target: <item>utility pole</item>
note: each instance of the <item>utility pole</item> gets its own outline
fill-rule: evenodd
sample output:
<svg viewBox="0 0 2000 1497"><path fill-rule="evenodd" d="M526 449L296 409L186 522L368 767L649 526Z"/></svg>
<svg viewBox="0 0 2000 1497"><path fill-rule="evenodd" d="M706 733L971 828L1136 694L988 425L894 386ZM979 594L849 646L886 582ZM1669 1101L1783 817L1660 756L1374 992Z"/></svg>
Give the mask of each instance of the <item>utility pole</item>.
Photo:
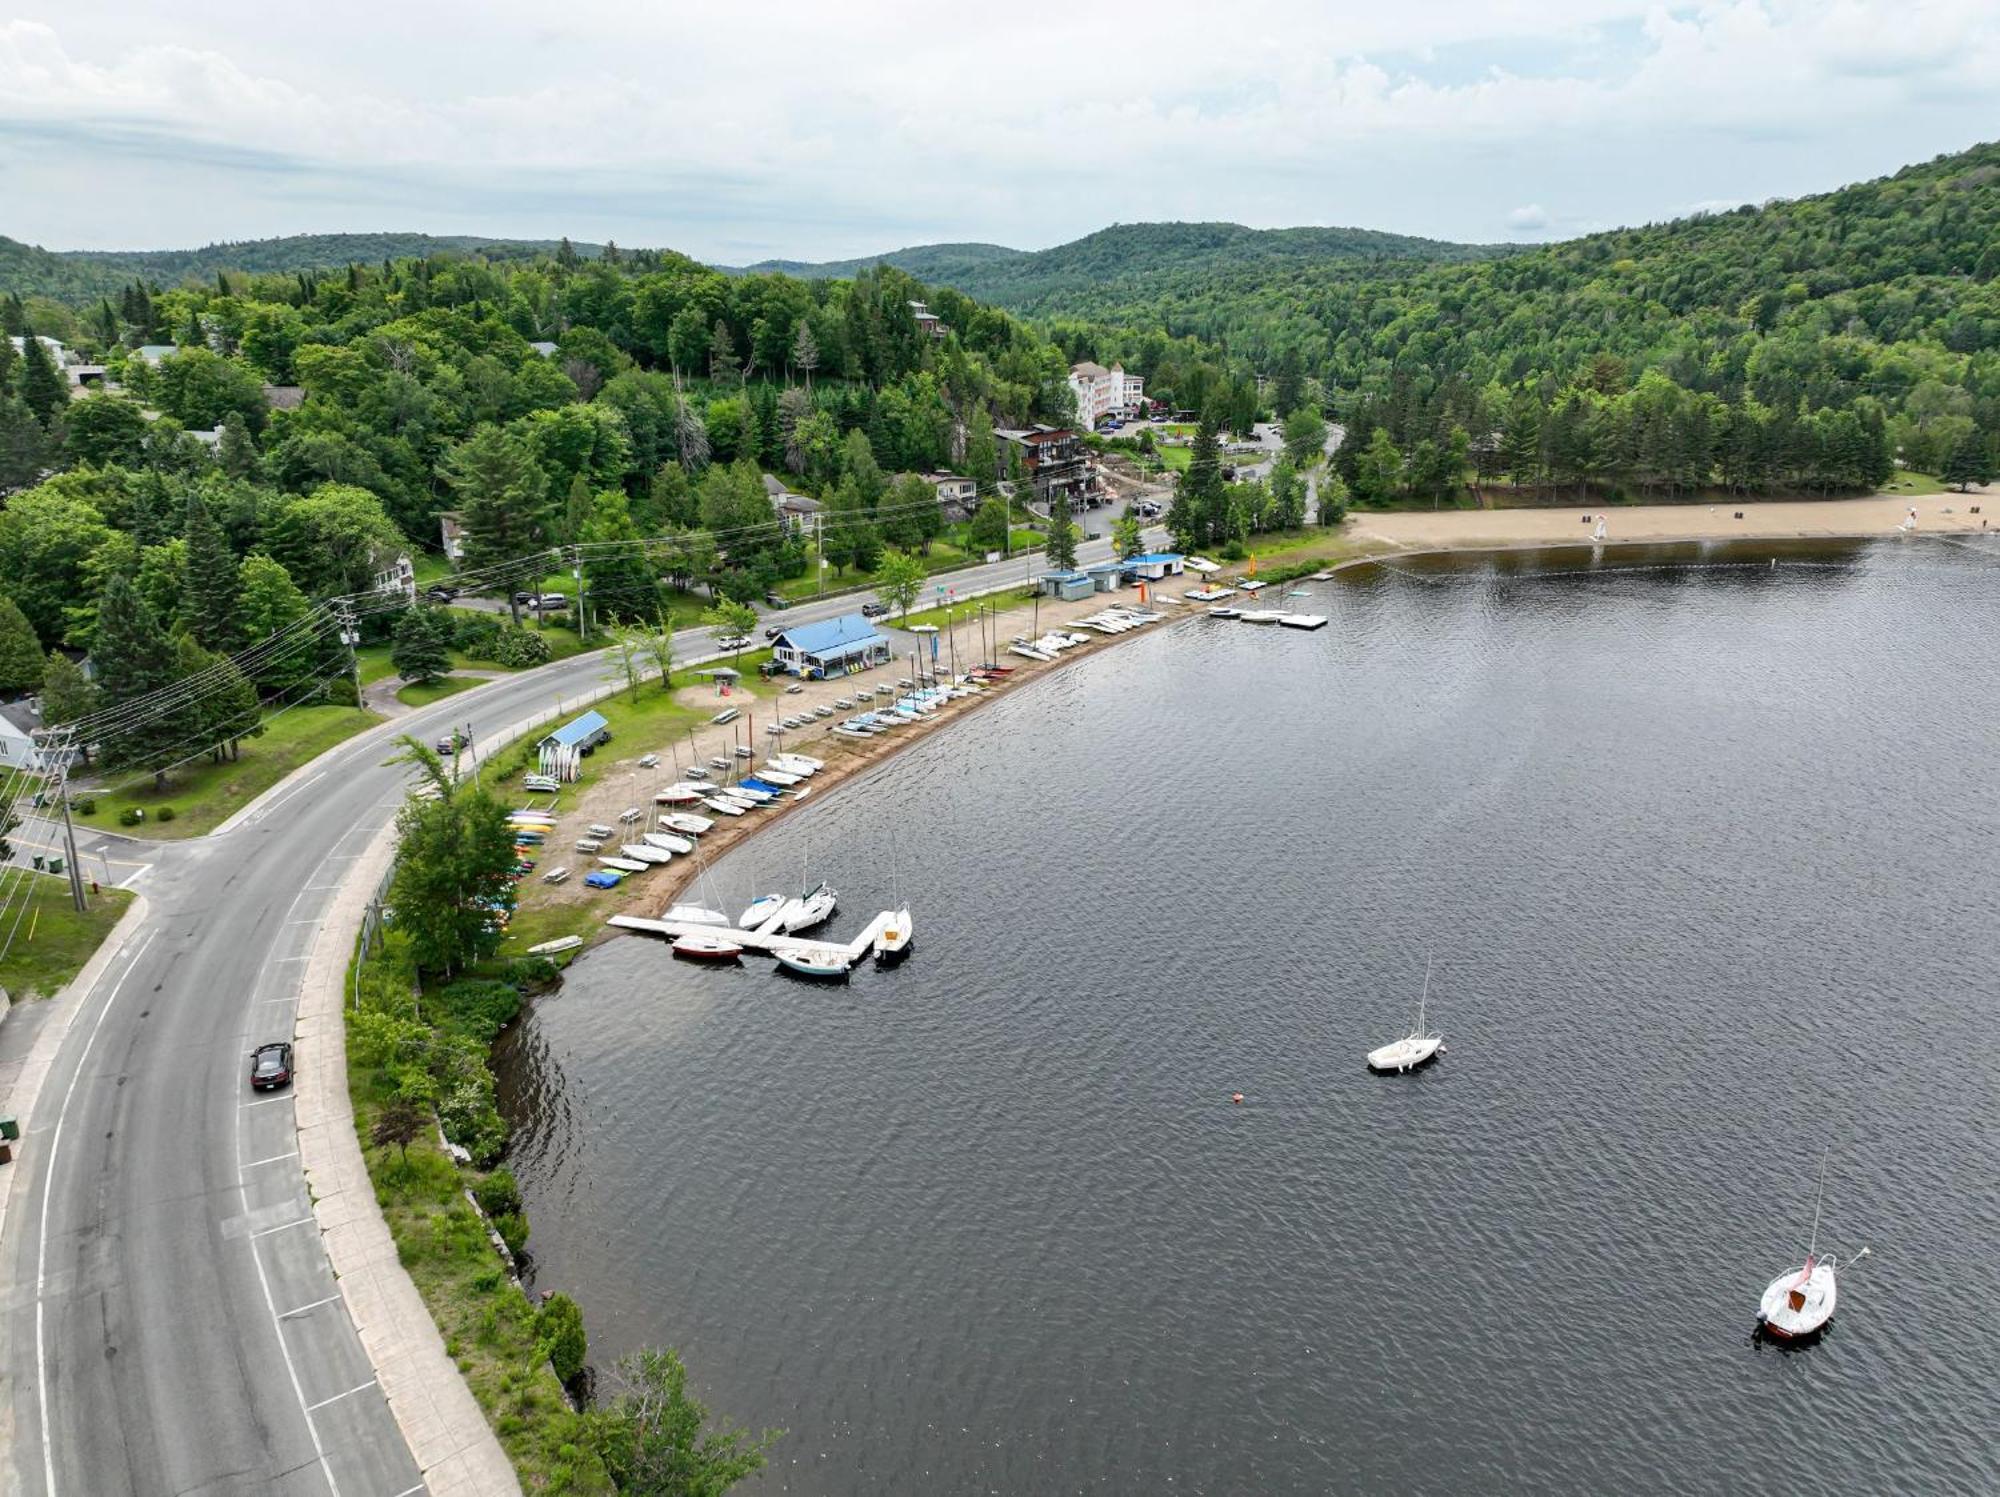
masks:
<svg viewBox="0 0 2000 1497"><path fill-rule="evenodd" d="M587 602L584 594L583 577L580 562L580 549L571 546L570 553L572 576L576 588L580 642L588 642L588 617Z"/></svg>
<svg viewBox="0 0 2000 1497"><path fill-rule="evenodd" d="M358 656L359 630L350 605L345 599L338 603L339 638L349 651L351 668L354 680L357 707L362 706L362 683Z"/></svg>
<svg viewBox="0 0 2000 1497"><path fill-rule="evenodd" d="M57 744L58 766L58 778L57 793L62 812L66 855L65 864L74 906L80 912L86 911L88 906L78 862L67 787L67 774L70 746L66 737Z"/></svg>
<svg viewBox="0 0 2000 1497"><path fill-rule="evenodd" d="M816 573L817 595L823 599L825 562L824 553L824 512L820 511L813 516L816 545Z"/></svg>

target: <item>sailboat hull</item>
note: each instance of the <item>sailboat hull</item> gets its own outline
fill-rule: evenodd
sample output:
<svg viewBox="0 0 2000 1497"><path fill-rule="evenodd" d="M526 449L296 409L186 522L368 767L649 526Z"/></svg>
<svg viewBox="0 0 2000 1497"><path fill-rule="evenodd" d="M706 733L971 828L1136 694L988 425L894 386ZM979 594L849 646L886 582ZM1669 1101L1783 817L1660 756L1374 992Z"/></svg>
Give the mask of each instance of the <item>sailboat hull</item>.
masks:
<svg viewBox="0 0 2000 1497"><path fill-rule="evenodd" d="M1829 1260L1813 1265L1809 1273L1802 1269L1793 1269L1771 1282L1761 1298L1758 1318L1761 1331L1771 1339L1799 1345L1816 1339L1828 1329L1838 1303L1835 1265Z"/></svg>

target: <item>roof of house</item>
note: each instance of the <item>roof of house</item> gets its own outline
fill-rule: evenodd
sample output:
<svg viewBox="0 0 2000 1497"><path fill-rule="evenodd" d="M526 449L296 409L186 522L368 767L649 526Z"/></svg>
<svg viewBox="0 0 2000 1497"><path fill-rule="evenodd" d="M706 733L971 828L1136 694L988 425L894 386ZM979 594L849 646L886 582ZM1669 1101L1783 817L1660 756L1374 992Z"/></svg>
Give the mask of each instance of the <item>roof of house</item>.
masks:
<svg viewBox="0 0 2000 1497"><path fill-rule="evenodd" d="M933 484L972 482L968 477L945 471L923 473L924 480Z"/></svg>
<svg viewBox="0 0 2000 1497"><path fill-rule="evenodd" d="M1073 365L1070 372L1072 376L1094 378L1108 375L1110 371L1104 367L1092 361L1083 361Z"/></svg>
<svg viewBox="0 0 2000 1497"><path fill-rule="evenodd" d="M567 747L574 747L589 741L608 728L608 722L601 714L593 710L588 711L549 734L543 741L552 741Z"/></svg>
<svg viewBox="0 0 2000 1497"><path fill-rule="evenodd" d="M284 410L298 409L307 397L304 387L296 385L276 385L267 383L262 386L262 392L266 403L270 408Z"/></svg>
<svg viewBox="0 0 2000 1497"><path fill-rule="evenodd" d="M1124 565L1159 564L1185 561L1182 553L1147 553L1126 558Z"/></svg>
<svg viewBox="0 0 2000 1497"><path fill-rule="evenodd" d="M557 350L558 346L556 342L547 340L533 340L527 345L543 358L553 357Z"/></svg>
<svg viewBox="0 0 2000 1497"><path fill-rule="evenodd" d="M823 507L820 502L807 496L791 493L783 493L773 497L774 506L778 511L804 515L817 514Z"/></svg>
<svg viewBox="0 0 2000 1497"><path fill-rule="evenodd" d="M463 535L462 518L459 512L445 511L439 514L442 535L447 538L457 538Z"/></svg>
<svg viewBox="0 0 2000 1497"><path fill-rule="evenodd" d="M23 737L43 726L40 715L33 710L30 699L24 698L11 702L0 703L0 732L10 729Z"/></svg>
<svg viewBox="0 0 2000 1497"><path fill-rule="evenodd" d="M775 639L774 644L810 655L850 654L879 642L887 643L865 616L855 613L828 620L788 628Z"/></svg>
<svg viewBox="0 0 2000 1497"><path fill-rule="evenodd" d="M181 352L178 344L147 344L139 347L134 351L137 356L151 363L156 363L165 358L173 356Z"/></svg>

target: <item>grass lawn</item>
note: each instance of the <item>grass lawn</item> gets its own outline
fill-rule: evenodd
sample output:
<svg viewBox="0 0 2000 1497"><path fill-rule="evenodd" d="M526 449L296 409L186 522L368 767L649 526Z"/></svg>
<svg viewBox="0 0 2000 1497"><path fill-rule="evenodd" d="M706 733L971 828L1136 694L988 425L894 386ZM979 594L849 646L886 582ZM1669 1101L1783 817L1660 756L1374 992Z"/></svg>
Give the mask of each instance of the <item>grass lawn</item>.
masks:
<svg viewBox="0 0 2000 1497"><path fill-rule="evenodd" d="M1191 448L1181 447L1162 447L1156 455L1164 470L1176 472L1186 472L1190 465L1192 453Z"/></svg>
<svg viewBox="0 0 2000 1497"><path fill-rule="evenodd" d="M25 907L12 887L7 891L12 902L5 913L6 929L0 931L0 941L13 934L4 956L0 956L0 983L17 1002L31 996L51 996L76 975L132 902L131 891L105 888L90 897L88 911L80 913L74 909L66 877L22 872L29 881Z"/></svg>
<svg viewBox="0 0 2000 1497"><path fill-rule="evenodd" d="M111 775L104 790L76 790L77 797L95 799L91 813L74 812L78 823L138 836L173 839L204 835L293 770L356 733L382 720L376 713L329 705L300 707L267 718L264 735L242 741L238 760L215 765L204 756L170 771L165 792L155 790L152 776L144 773L135 779ZM136 826L120 827L119 815L127 806L143 809L146 818ZM171 821L159 821L157 812L170 806L175 814Z"/></svg>
<svg viewBox="0 0 2000 1497"><path fill-rule="evenodd" d="M979 609L1006 609L1028 600L1033 596L1031 589L1013 587L999 592L989 593L944 607L936 607L920 611L912 611L906 619L892 615L888 621L900 628L929 624L944 630L953 620L959 628L968 627L968 622Z"/></svg>
<svg viewBox="0 0 2000 1497"><path fill-rule="evenodd" d="M397 699L407 705L420 708L483 683L481 678L471 676L447 675L427 683L406 685L396 692Z"/></svg>
<svg viewBox="0 0 2000 1497"><path fill-rule="evenodd" d="M1945 492L1948 486L1935 476L1913 470L1899 470L1880 491L1885 494L1919 496Z"/></svg>

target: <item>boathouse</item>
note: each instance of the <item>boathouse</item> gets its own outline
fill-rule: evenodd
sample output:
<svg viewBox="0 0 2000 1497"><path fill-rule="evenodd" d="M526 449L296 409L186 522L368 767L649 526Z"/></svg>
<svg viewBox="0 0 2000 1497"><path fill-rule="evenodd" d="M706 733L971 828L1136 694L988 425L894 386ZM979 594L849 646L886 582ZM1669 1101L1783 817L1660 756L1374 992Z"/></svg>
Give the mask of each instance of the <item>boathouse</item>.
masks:
<svg viewBox="0 0 2000 1497"><path fill-rule="evenodd" d="M1127 562L1113 561L1090 566L1085 572L1097 592L1111 592L1123 585L1128 567Z"/></svg>
<svg viewBox="0 0 2000 1497"><path fill-rule="evenodd" d="M599 713L593 710L586 712L548 734L541 742L541 746L553 746L574 750L579 753L587 753L611 737L607 720Z"/></svg>
<svg viewBox="0 0 2000 1497"><path fill-rule="evenodd" d="M1157 581L1169 576L1180 575L1185 571L1185 557L1177 553L1149 553L1125 559L1122 564L1136 581Z"/></svg>
<svg viewBox="0 0 2000 1497"><path fill-rule="evenodd" d="M1056 571L1043 574L1037 579L1043 595L1066 601L1075 601L1090 596L1095 589L1095 584L1087 573L1076 571Z"/></svg>
<svg viewBox="0 0 2000 1497"><path fill-rule="evenodd" d="M813 679L832 678L887 662L891 657L891 644L863 614L855 613L824 621L794 626L777 635L773 643L773 659L778 668L788 673Z"/></svg>

